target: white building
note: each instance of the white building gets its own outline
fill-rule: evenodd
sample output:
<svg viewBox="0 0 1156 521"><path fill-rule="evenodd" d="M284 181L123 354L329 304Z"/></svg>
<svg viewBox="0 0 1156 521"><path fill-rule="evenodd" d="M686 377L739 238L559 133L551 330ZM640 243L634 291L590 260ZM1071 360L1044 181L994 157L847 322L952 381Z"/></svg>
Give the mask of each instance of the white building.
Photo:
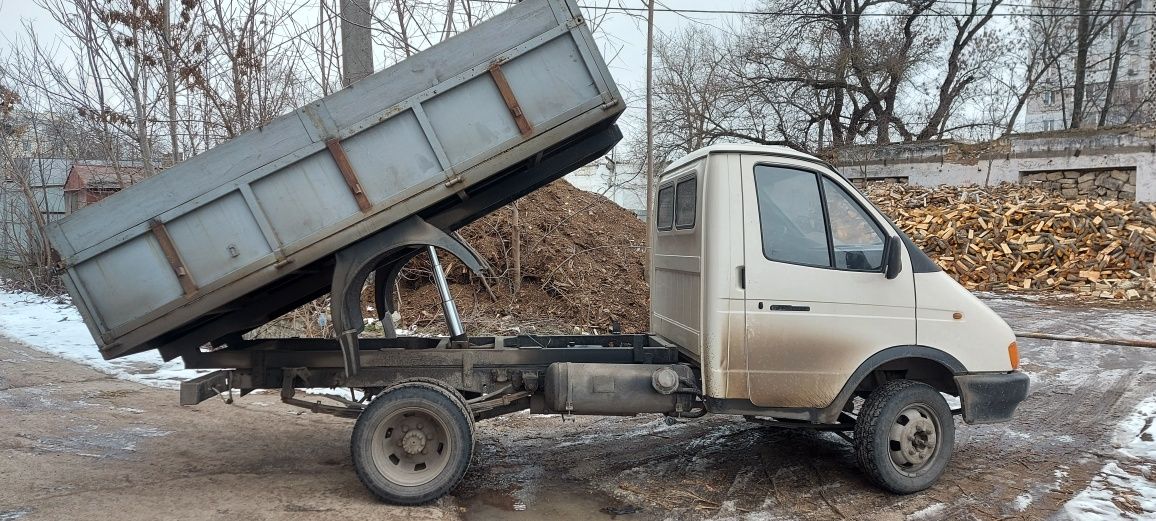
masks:
<svg viewBox="0 0 1156 521"><path fill-rule="evenodd" d="M21 265L27 260L25 256L35 248L43 248L39 231L38 221L46 224L57 220L82 206L89 204L141 179L139 162L112 162L101 160L77 160L61 158L18 158L0 163L0 265ZM69 201L69 195L76 197L81 194L68 192L66 185L70 172L76 167L82 167L120 170L116 189L105 186L87 187L84 200ZM35 204L29 204L30 197Z"/></svg>
<svg viewBox="0 0 1156 521"><path fill-rule="evenodd" d="M646 215L646 190L645 175L641 166L614 162L607 156L580 168L565 177L568 182L579 189L600 194L644 219Z"/></svg>
<svg viewBox="0 0 1156 521"><path fill-rule="evenodd" d="M30 197L34 200L41 219L47 224L66 215L66 208L64 188L69 169L75 161L66 159L46 158L24 158L11 160L14 171L4 171L0 184L0 263L21 264L23 257L33 247L39 247L42 239L37 231L37 215L28 201Z"/></svg>

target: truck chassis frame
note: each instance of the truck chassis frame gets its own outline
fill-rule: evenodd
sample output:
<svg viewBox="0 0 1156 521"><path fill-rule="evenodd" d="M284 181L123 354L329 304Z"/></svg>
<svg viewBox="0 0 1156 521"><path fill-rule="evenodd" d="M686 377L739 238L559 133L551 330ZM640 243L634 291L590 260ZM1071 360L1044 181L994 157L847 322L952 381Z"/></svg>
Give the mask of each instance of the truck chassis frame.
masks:
<svg viewBox="0 0 1156 521"><path fill-rule="evenodd" d="M463 342L446 337L359 338L359 369L353 376L348 374L342 347L337 340L308 338L260 339L232 342L225 348L207 352L186 353L182 355L186 368L217 370L181 384L181 405L194 405L219 394L237 391L243 396L256 389L281 389L283 401L319 412L355 418L363 405L353 400L341 400L345 407L336 407L295 399L295 388L325 387L334 388L345 387L363 389L368 397L398 382L416 379L436 380L459 391L466 397L476 418L483 419L530 407L531 396L542 388L542 378L549 364L560 362L627 364L674 364L684 360L676 346L658 336L641 334L613 334L609 335L554 336L536 335L470 337Z"/></svg>

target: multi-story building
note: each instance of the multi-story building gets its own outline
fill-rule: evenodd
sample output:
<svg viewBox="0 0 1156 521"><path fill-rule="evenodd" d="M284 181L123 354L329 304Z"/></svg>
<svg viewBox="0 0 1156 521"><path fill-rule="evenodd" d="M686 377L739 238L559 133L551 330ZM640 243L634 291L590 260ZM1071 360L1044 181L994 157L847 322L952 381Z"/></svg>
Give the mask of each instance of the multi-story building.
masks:
<svg viewBox="0 0 1156 521"><path fill-rule="evenodd" d="M1103 27L1089 49L1083 127L1097 127L1105 101L1114 62L1118 62L1115 83L1104 123L1106 127L1153 122L1151 102L1156 92L1156 70L1153 66L1153 17L1144 13L1151 9L1150 1L1140 0L1135 18L1125 13L1117 15ZM1071 44L1071 50L1060 58L1058 67L1050 71L1036 87L1025 108L1024 132L1042 132L1065 129L1071 125L1075 48L1075 42L1057 42L1057 49ZM1056 34L1075 39L1077 20L1077 0L1034 0L1032 9L1058 25L1052 29ZM1091 13L1093 26L1108 18L1129 4L1129 0L1113 0L1102 5L1094 3ZM1118 59L1115 52L1123 37ZM1072 15L1060 18L1059 13Z"/></svg>

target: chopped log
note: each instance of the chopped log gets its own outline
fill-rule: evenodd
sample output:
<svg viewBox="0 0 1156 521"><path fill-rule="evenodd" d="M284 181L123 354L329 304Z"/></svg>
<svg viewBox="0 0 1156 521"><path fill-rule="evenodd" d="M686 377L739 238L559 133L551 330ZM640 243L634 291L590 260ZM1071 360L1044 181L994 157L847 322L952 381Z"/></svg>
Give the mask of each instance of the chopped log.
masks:
<svg viewBox="0 0 1156 521"><path fill-rule="evenodd" d="M949 274L969 289L1021 291L1059 290L1104 298L1156 301L1156 205L1100 199L1067 200L1035 187L1007 184L991 187L925 187L884 183L870 183L866 193L887 215L895 217L898 225Z"/></svg>

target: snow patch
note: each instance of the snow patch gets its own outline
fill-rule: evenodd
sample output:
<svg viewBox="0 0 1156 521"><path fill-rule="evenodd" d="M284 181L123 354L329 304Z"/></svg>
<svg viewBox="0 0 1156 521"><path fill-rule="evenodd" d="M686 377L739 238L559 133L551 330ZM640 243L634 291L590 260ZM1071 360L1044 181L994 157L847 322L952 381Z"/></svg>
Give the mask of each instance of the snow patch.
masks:
<svg viewBox="0 0 1156 521"><path fill-rule="evenodd" d="M946 509L946 505L942 503L936 503L910 514L905 518L909 521L915 521L929 519L940 519L943 513Z"/></svg>
<svg viewBox="0 0 1156 521"><path fill-rule="evenodd" d="M164 362L156 351L127 356L113 360L104 360L76 308L66 299L51 299L36 294L18 291L0 290L0 334L18 341L36 350L89 366L103 373L122 379L150 386L165 388L178 388L181 381L193 378L209 371L185 369L181 361Z"/></svg>
<svg viewBox="0 0 1156 521"><path fill-rule="evenodd" d="M1113 437L1113 444L1121 461L1109 460L1086 488L1065 504L1063 510L1070 518L1083 520L1151 518L1156 511L1156 483L1153 479L1153 467L1156 462L1156 429L1153 425L1156 414L1156 396L1149 396L1141 401L1130 414L1119 424ZM1061 477L1057 470L1057 478Z"/></svg>
<svg viewBox="0 0 1156 521"><path fill-rule="evenodd" d="M631 438L639 436L654 435L667 431L685 427L685 423L656 415L654 419L630 429L610 431L589 427L569 441L558 442L557 446L562 447L586 444L598 440L617 438ZM720 433L715 433L711 436L692 441L688 447L688 451L700 445L706 444L708 439L714 439ZM593 425L605 421L614 421L609 419L599 419ZM732 432L733 428L727 427L719 431ZM691 461L696 461L693 457Z"/></svg>
<svg viewBox="0 0 1156 521"><path fill-rule="evenodd" d="M1103 520L1151 518L1152 513L1156 512L1156 483L1150 480L1150 467L1146 465L1135 466L1135 473L1124 469L1114 460L1105 465L1089 486L1064 505L1064 512L1073 519L1088 520Z"/></svg>
<svg viewBox="0 0 1156 521"><path fill-rule="evenodd" d="M12 510L0 511L0 521L16 521L32 513L32 509L22 508Z"/></svg>
<svg viewBox="0 0 1156 521"><path fill-rule="evenodd" d="M1015 498L1012 507L1017 511L1024 511L1032 503L1034 498L1031 494L1027 493L1023 493Z"/></svg>
<svg viewBox="0 0 1156 521"><path fill-rule="evenodd" d="M1113 446L1126 456L1133 458L1156 461L1156 408L1156 396L1149 396L1140 402L1132 413L1121 422L1113 439Z"/></svg>

